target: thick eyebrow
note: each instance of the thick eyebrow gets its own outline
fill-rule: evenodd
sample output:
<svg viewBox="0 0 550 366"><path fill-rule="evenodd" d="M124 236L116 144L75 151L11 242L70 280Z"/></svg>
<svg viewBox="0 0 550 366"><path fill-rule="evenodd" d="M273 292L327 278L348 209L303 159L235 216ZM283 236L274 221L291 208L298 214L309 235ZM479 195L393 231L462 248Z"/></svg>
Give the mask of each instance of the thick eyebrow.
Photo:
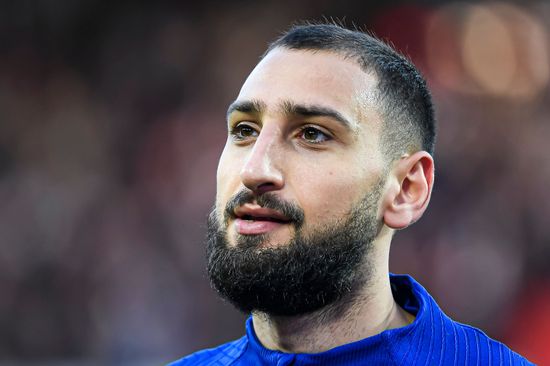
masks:
<svg viewBox="0 0 550 366"><path fill-rule="evenodd" d="M284 114L290 116L319 117L328 117L335 120L340 123L349 130L355 130L355 124L350 121L337 111L329 107L318 105L311 105L299 104L287 100L280 103L280 108ZM229 107L226 115L228 120L231 114L237 111L238 112L261 115L267 110L267 104L260 100L252 99L253 100L235 101Z"/></svg>
<svg viewBox="0 0 550 366"><path fill-rule="evenodd" d="M259 100L246 100L244 101L236 101L231 104L228 108L227 115L226 113L227 118L234 112L236 111L244 113L255 114L262 114L266 109L266 104Z"/></svg>
<svg viewBox="0 0 550 366"><path fill-rule="evenodd" d="M344 117L341 113L329 107L318 105L307 105L297 104L291 101L284 101L281 105L284 113L288 115L296 115L308 117L328 117L337 121L341 123L345 127L350 130L353 130L355 125L350 121Z"/></svg>

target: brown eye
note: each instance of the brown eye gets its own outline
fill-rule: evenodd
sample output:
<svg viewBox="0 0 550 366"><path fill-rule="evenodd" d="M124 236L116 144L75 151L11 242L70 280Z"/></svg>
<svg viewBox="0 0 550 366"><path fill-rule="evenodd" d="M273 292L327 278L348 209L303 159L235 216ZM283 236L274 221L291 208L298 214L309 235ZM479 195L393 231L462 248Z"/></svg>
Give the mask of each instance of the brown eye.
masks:
<svg viewBox="0 0 550 366"><path fill-rule="evenodd" d="M305 127L302 131L301 136L304 140L310 143L321 143L326 141L330 139L327 135L318 129L311 127Z"/></svg>
<svg viewBox="0 0 550 366"><path fill-rule="evenodd" d="M257 137L257 131L252 127L246 124L240 124L236 126L235 126L231 132L234 138L238 140L242 140L253 137Z"/></svg>

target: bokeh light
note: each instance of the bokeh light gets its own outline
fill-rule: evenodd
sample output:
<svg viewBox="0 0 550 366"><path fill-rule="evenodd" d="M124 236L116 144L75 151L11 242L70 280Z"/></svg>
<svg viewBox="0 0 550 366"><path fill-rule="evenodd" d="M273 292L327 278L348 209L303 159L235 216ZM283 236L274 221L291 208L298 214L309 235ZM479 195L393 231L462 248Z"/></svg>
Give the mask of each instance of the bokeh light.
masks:
<svg viewBox="0 0 550 366"><path fill-rule="evenodd" d="M426 49L429 68L435 83L451 91L496 98L505 98L515 102L526 102L534 99L547 89L550 75L548 40L547 32L536 15L527 10L511 4L498 2L478 4L457 2L445 5L435 11L429 20L426 32Z"/></svg>

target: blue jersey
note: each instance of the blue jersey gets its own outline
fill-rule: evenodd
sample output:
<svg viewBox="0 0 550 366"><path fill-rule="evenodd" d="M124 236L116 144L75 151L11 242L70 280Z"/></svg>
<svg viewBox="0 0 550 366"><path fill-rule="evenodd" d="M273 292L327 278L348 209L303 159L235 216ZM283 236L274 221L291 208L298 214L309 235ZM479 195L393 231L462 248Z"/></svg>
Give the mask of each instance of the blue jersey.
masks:
<svg viewBox="0 0 550 366"><path fill-rule="evenodd" d="M173 363L168 366L229 366L262 365L285 366L328 365L332 366L349 365L497 365L534 365L524 358L511 350L503 344L490 338L478 329L454 321L445 315L433 299L422 286L408 275L391 275L392 290L397 303L410 313L415 315L414 322L405 327L387 330L374 336L355 342L337 347L321 353L311 354L292 354L266 349L256 337L251 318L247 319L245 336L237 340L212 349L197 352Z"/></svg>

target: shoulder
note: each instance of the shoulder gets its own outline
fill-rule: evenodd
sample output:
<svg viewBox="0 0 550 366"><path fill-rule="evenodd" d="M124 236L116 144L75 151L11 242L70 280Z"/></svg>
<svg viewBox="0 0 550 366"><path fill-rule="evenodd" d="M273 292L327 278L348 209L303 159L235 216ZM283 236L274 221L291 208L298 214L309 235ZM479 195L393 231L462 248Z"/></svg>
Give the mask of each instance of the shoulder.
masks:
<svg viewBox="0 0 550 366"><path fill-rule="evenodd" d="M235 341L227 343L217 347L196 352L181 359L173 362L167 365L168 366L230 366L240 357L245 350L247 345L247 337L243 337Z"/></svg>
<svg viewBox="0 0 550 366"><path fill-rule="evenodd" d="M396 359L406 361L401 364L416 364L421 363L443 365L495 365L503 366L516 365L534 365L502 343L491 338L479 329L453 320L444 313L430 294L417 282L409 276L393 276L391 278L396 301L405 309L411 313L416 314L416 320L409 326L402 328L402 332L394 332L398 336L391 339L400 339L399 347L392 347Z"/></svg>
<svg viewBox="0 0 550 366"><path fill-rule="evenodd" d="M453 325L453 337L454 341L463 352L465 357L469 362L474 363L481 364L485 363L489 365L535 365L522 356L512 350L503 343L491 338L479 329L471 326L454 321L451 321Z"/></svg>

